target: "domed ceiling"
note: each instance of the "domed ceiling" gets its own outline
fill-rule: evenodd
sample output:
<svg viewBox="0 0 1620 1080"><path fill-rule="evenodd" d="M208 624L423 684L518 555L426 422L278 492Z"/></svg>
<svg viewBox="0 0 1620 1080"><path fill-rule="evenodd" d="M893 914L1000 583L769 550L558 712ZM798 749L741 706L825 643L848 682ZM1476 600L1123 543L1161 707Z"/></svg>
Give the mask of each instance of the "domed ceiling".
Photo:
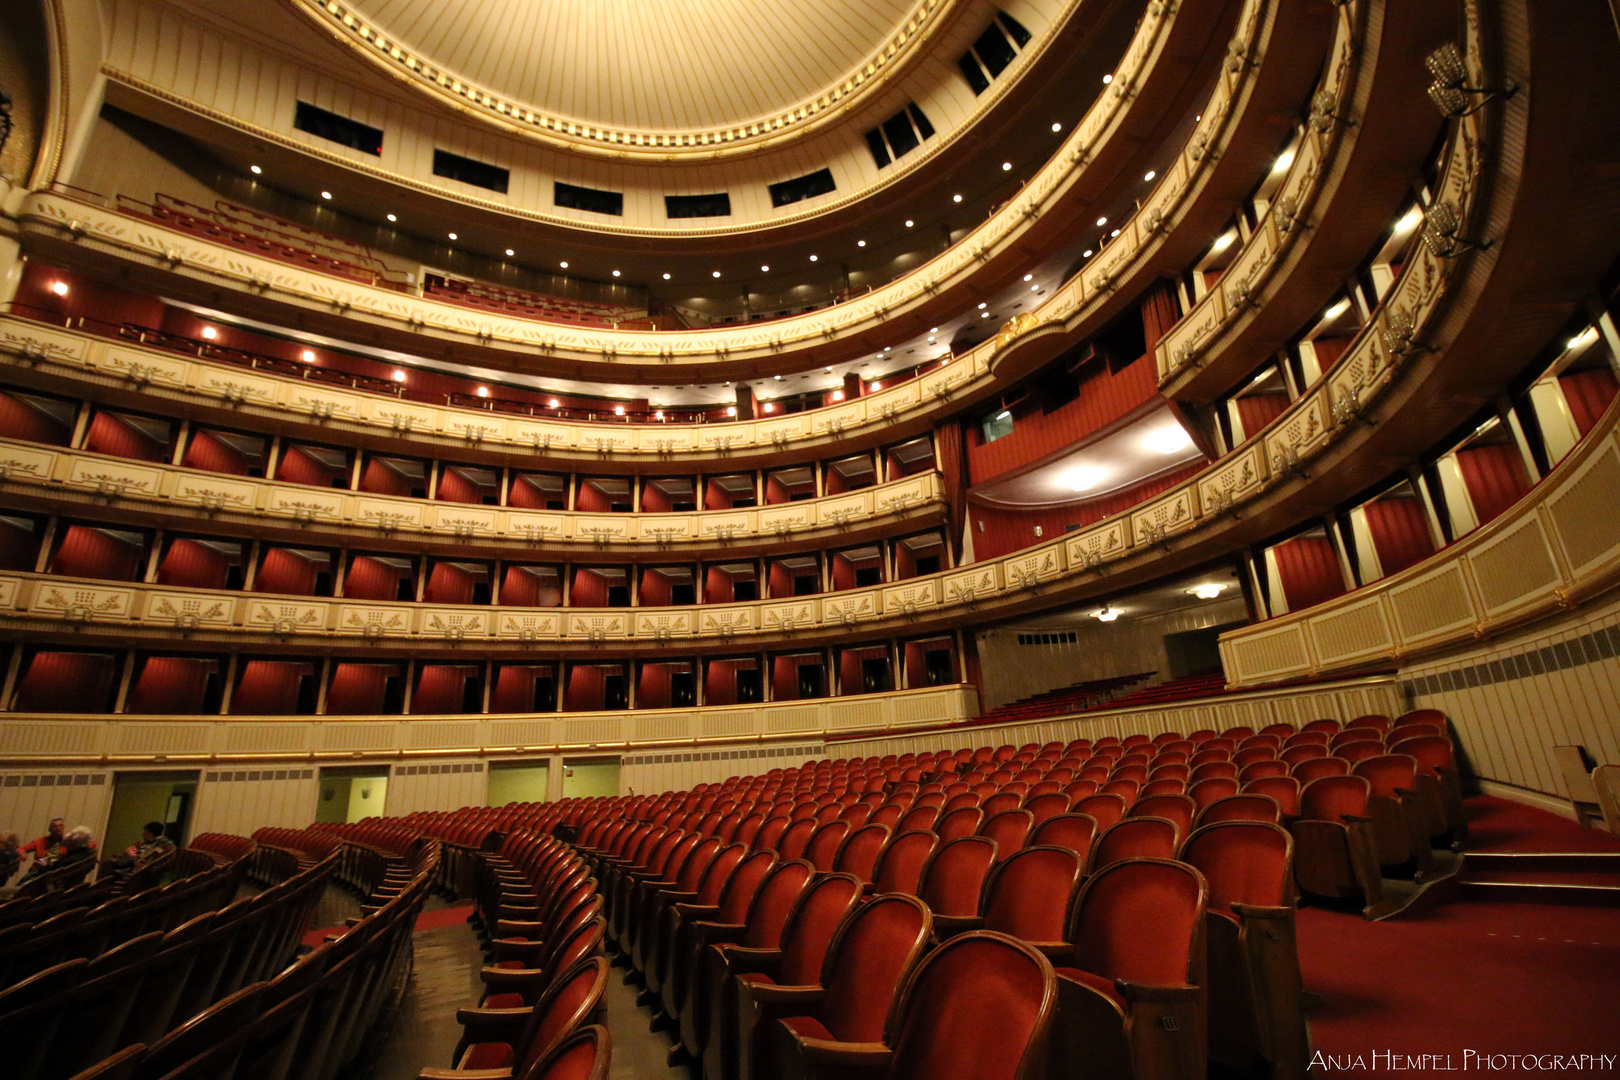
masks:
<svg viewBox="0 0 1620 1080"><path fill-rule="evenodd" d="M506 0L293 0L298 9L390 73L484 118L549 141L558 140L623 155L752 151L811 130L901 74L961 9L975 5L959 0Z"/></svg>

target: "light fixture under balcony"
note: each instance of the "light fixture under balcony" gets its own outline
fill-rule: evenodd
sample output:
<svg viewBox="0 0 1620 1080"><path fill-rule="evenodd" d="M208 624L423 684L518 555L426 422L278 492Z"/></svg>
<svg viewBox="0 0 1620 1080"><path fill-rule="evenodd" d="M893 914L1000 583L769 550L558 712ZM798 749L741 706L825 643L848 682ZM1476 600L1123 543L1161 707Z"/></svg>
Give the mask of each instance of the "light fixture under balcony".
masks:
<svg viewBox="0 0 1620 1080"><path fill-rule="evenodd" d="M306 349L301 352L300 357L304 362L314 362L316 358L314 351Z"/></svg>
<svg viewBox="0 0 1620 1080"><path fill-rule="evenodd" d="M625 408L621 405L614 406L614 415L619 416L625 415Z"/></svg>
<svg viewBox="0 0 1620 1080"><path fill-rule="evenodd" d="M515 256L515 250L508 247L505 251L505 255L509 257Z"/></svg>
<svg viewBox="0 0 1620 1080"><path fill-rule="evenodd" d="M1345 298L1332 305L1324 314L1324 321L1333 320L1346 312L1350 306L1350 300Z"/></svg>
<svg viewBox="0 0 1620 1080"><path fill-rule="evenodd" d="M831 399L836 402L843 401L845 397L843 390L834 390L831 395Z"/></svg>
<svg viewBox="0 0 1620 1080"><path fill-rule="evenodd" d="M1169 425L1150 432L1144 439L1144 445L1149 449L1162 454L1173 454L1182 451L1191 444L1191 437L1178 425Z"/></svg>
<svg viewBox="0 0 1620 1080"><path fill-rule="evenodd" d="M402 370L396 370L392 374L392 378L394 382L402 383L406 381L406 373Z"/></svg>
<svg viewBox="0 0 1620 1080"><path fill-rule="evenodd" d="M1470 72L1463 55L1455 44L1447 43L1429 54L1425 59L1425 65L1434 78L1427 90L1431 101L1443 117L1450 119L1464 117L1480 109L1494 97L1512 97L1519 87L1510 82L1503 87L1468 86ZM1471 96L1478 96L1479 100L1475 102Z"/></svg>
<svg viewBox="0 0 1620 1080"><path fill-rule="evenodd" d="M735 417L737 414L737 408L734 406L728 406L725 411L725 414L729 417Z"/></svg>
<svg viewBox="0 0 1620 1080"><path fill-rule="evenodd" d="M397 215L393 213L386 214L386 219L391 223L397 222Z"/></svg>
<svg viewBox="0 0 1620 1080"><path fill-rule="evenodd" d="M1209 600L1218 598L1227 586L1221 583L1210 582L1200 584L1185 591L1198 599Z"/></svg>
<svg viewBox="0 0 1620 1080"><path fill-rule="evenodd" d="M879 381L873 381L871 384L871 389L874 391L880 391L882 388L882 383Z"/></svg>
<svg viewBox="0 0 1620 1080"><path fill-rule="evenodd" d="M324 190L320 193L322 200L329 200L332 198L332 194L328 191Z"/></svg>
<svg viewBox="0 0 1620 1080"><path fill-rule="evenodd" d="M1594 327L1589 327L1569 339L1566 343L1567 350L1577 350L1593 344L1598 339L1598 330Z"/></svg>
<svg viewBox="0 0 1620 1080"><path fill-rule="evenodd" d="M1212 246L1212 251L1218 253L1223 251L1230 247L1236 238L1236 234L1232 230L1224 233L1215 240Z"/></svg>
<svg viewBox="0 0 1620 1080"><path fill-rule="evenodd" d="M476 388L476 395L480 398L488 398L490 395L490 390L486 387L480 386Z"/></svg>
<svg viewBox="0 0 1620 1080"><path fill-rule="evenodd" d="M1294 149L1288 149L1278 156L1273 165L1272 169L1273 173L1280 173L1286 171L1293 164L1296 155Z"/></svg>
<svg viewBox="0 0 1620 1080"><path fill-rule="evenodd" d="M259 175L263 173L261 167L255 164L250 166L250 171L255 175Z"/></svg>
<svg viewBox="0 0 1620 1080"><path fill-rule="evenodd" d="M1156 179L1157 174L1155 170L1150 170L1143 176L1144 182L1151 182Z"/></svg>
<svg viewBox="0 0 1620 1080"><path fill-rule="evenodd" d="M66 296L70 290L68 283L61 281L54 281L51 286L51 291L58 296Z"/></svg>
<svg viewBox="0 0 1620 1080"><path fill-rule="evenodd" d="M1093 617L1102 622L1112 622L1118 619L1123 612L1122 609L1111 607L1106 607L1092 613Z"/></svg>
<svg viewBox="0 0 1620 1080"><path fill-rule="evenodd" d="M550 398L547 403L547 407L553 409L559 408L560 404L559 400L555 398Z"/></svg>
<svg viewBox="0 0 1620 1080"><path fill-rule="evenodd" d="M775 408L773 403L766 402L762 404L762 412L766 414L773 413Z"/></svg>
<svg viewBox="0 0 1620 1080"><path fill-rule="evenodd" d="M1096 466L1081 466L1064 472L1059 479L1064 486L1076 492L1086 491L1095 488L1106 476L1105 470Z"/></svg>
<svg viewBox="0 0 1620 1080"><path fill-rule="evenodd" d="M217 330L213 327L209 326L203 328L201 332L204 338L211 341L217 339Z"/></svg>

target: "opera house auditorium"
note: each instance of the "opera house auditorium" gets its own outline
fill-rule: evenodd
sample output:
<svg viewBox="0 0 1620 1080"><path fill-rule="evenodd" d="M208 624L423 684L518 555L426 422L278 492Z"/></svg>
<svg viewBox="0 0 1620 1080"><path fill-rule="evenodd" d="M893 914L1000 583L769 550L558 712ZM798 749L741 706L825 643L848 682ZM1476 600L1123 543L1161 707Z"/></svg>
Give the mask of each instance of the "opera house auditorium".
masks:
<svg viewBox="0 0 1620 1080"><path fill-rule="evenodd" d="M0 22L0 1072L16 1080L1216 1080L1620 1075L1620 1L1538 0L8 0Z"/></svg>

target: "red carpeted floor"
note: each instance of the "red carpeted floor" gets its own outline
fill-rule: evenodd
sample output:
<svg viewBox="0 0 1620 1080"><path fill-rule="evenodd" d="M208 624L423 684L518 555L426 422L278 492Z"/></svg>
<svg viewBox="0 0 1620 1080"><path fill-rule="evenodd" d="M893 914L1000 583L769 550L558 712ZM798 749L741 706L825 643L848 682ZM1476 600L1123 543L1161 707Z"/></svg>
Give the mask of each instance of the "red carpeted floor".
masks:
<svg viewBox="0 0 1620 1080"><path fill-rule="evenodd" d="M1530 1067L1499 1061L1491 1069L1465 1054L1609 1054L1611 1060L1569 1075L1620 1076L1620 909L1476 901L1453 901L1423 912L1372 924L1351 913L1304 907L1298 917L1299 948L1306 987L1325 1000L1310 1016L1314 1046L1322 1055L1316 1076L1407 1076L1455 1071L1544 1076L1556 1062L1544 1058ZM1620 851L1620 840L1534 808L1497 799L1469 799L1472 851ZM1404 1055L1444 1055L1432 1061L1405 1062Z"/></svg>

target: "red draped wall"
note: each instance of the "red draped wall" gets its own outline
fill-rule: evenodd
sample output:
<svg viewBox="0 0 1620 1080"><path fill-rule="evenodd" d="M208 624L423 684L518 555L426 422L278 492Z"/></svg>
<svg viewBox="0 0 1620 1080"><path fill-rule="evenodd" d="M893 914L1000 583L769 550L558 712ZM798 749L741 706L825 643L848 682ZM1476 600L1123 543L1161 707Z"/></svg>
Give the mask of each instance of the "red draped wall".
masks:
<svg viewBox="0 0 1620 1080"><path fill-rule="evenodd" d="M482 667L472 665L424 664L419 667L418 681L412 697L411 712L423 714L458 714L463 712L464 698L467 680L481 677Z"/></svg>
<svg viewBox="0 0 1620 1080"><path fill-rule="evenodd" d="M608 587L606 579L589 569L576 569L571 592L571 606L580 607L606 607L608 599Z"/></svg>
<svg viewBox="0 0 1620 1080"><path fill-rule="evenodd" d="M378 601L395 601L398 597L398 582L411 576L410 570L396 568L370 556L358 555L353 557L344 582L343 590L345 598Z"/></svg>
<svg viewBox="0 0 1620 1080"><path fill-rule="evenodd" d="M480 504L485 490L473 483L454 468L445 468L441 473L435 497L440 501L467 504Z"/></svg>
<svg viewBox="0 0 1620 1080"><path fill-rule="evenodd" d="M222 666L219 660L178 657L154 657L146 658L133 683L126 705L126 712L134 714L172 714L195 715L202 713L209 675L221 671Z"/></svg>
<svg viewBox="0 0 1620 1080"><path fill-rule="evenodd" d="M134 581L141 576L145 552L144 544L129 544L95 529L80 525L71 525L65 531L51 564L51 572L63 576L96 578L109 580Z"/></svg>
<svg viewBox="0 0 1620 1080"><path fill-rule="evenodd" d="M1147 353L1151 355L1160 339L1182 318L1174 282L1160 281L1152 285L1144 292L1140 305Z"/></svg>
<svg viewBox="0 0 1620 1080"><path fill-rule="evenodd" d="M43 651L36 654L19 681L13 708L16 712L104 712L110 707L114 680L117 674L117 659L111 654Z"/></svg>
<svg viewBox="0 0 1620 1080"><path fill-rule="evenodd" d="M188 441L182 463L186 467L212 472L235 475L247 475L249 466L247 459L237 451L208 432L199 431L193 433Z"/></svg>
<svg viewBox="0 0 1620 1080"><path fill-rule="evenodd" d="M255 577L253 591L294 595L313 595L317 574L320 568L315 562L286 549L270 548L264 552L260 569Z"/></svg>
<svg viewBox="0 0 1620 1080"><path fill-rule="evenodd" d="M935 429L938 445L938 465L944 487L948 512L947 538L957 559L961 559L963 530L967 511L967 492L971 482L971 476L964 421L956 420L942 424Z"/></svg>
<svg viewBox="0 0 1620 1080"><path fill-rule="evenodd" d="M1464 483L1480 525L1485 524L1515 503L1531 487L1518 447L1511 445L1491 445L1470 448L1458 452L1456 456Z"/></svg>
<svg viewBox="0 0 1620 1080"><path fill-rule="evenodd" d="M674 671L685 667L669 664L648 663L642 666L637 686L637 708L666 708L670 706L671 698L671 678Z"/></svg>
<svg viewBox="0 0 1620 1080"><path fill-rule="evenodd" d="M564 711L594 711L604 708L605 677L610 669L593 665L571 665L567 674L567 685Z"/></svg>
<svg viewBox="0 0 1620 1080"><path fill-rule="evenodd" d="M1298 611L1345 593L1343 577L1330 541L1324 536L1303 536L1286 541L1273 548L1278 573L1289 610Z"/></svg>
<svg viewBox="0 0 1620 1080"><path fill-rule="evenodd" d="M550 678L553 670L548 666L524 665L501 665L498 670L490 707L493 713L531 713L534 707L534 687L537 680L543 677Z"/></svg>
<svg viewBox="0 0 1620 1080"><path fill-rule="evenodd" d="M1289 404L1286 394L1258 394L1239 398L1236 402L1238 414L1243 426L1245 439L1255 436L1269 423L1286 411Z"/></svg>
<svg viewBox="0 0 1620 1080"><path fill-rule="evenodd" d="M366 461L361 475L360 490L370 493L402 497L412 497L413 488L419 485L423 488L427 486L425 478L419 481L413 481L374 456Z"/></svg>
<svg viewBox="0 0 1620 1080"><path fill-rule="evenodd" d="M1606 368L1594 368L1559 376L1559 383L1570 409L1571 415L1579 433L1583 437L1593 428L1614 397L1620 387L1611 371Z"/></svg>
<svg viewBox="0 0 1620 1080"><path fill-rule="evenodd" d="M1067 525L1076 524L1084 527L1131 508L1176 486L1201 471L1204 463L1194 462L1131 488L1081 503L1062 507L1017 511L976 503L972 505L974 554L977 560L993 558L1044 542L1063 534ZM1036 525L1042 526L1044 536L1036 537L1033 530Z"/></svg>
<svg viewBox="0 0 1620 1080"><path fill-rule="evenodd" d="M171 543L160 564L157 579L160 584L190 588L223 589L226 584L229 566L226 557L219 551L194 540L182 538Z"/></svg>
<svg viewBox="0 0 1620 1080"><path fill-rule="evenodd" d="M502 606L547 607L559 606L561 601L560 585L552 584L543 584L541 579L518 566L508 566L502 582L500 601ZM557 579L546 579L553 583Z"/></svg>
<svg viewBox="0 0 1620 1080"><path fill-rule="evenodd" d="M478 578L457 565L441 562L433 566L424 593L424 602L461 605L472 603L473 588Z"/></svg>
<svg viewBox="0 0 1620 1080"><path fill-rule="evenodd" d="M334 480L341 482L341 487L348 488L350 476L346 470L329 468L297 446L285 448L277 468L276 480L311 486L331 487Z"/></svg>
<svg viewBox="0 0 1620 1080"><path fill-rule="evenodd" d="M1393 575L1413 565L1432 554L1434 550L1421 500L1415 496L1382 498L1364 506L1364 513L1380 565L1386 575Z"/></svg>
<svg viewBox="0 0 1620 1080"><path fill-rule="evenodd" d="M68 425L59 423L51 417L8 393L0 392L0 430L9 438L53 445L67 445L73 433Z"/></svg>
<svg viewBox="0 0 1620 1080"><path fill-rule="evenodd" d="M317 667L311 662L251 660L243 662L230 712L239 715L291 715L297 712L299 682L301 677L314 675Z"/></svg>
<svg viewBox="0 0 1620 1080"><path fill-rule="evenodd" d="M331 683L327 693L327 713L334 715L374 715L383 712L387 679L402 676L402 668L396 664L382 664L341 662L334 665Z"/></svg>
<svg viewBox="0 0 1620 1080"><path fill-rule="evenodd" d="M165 462L168 457L167 447L149 438L143 433L113 414L99 411L92 418L87 434L85 448L92 452L156 463Z"/></svg>

